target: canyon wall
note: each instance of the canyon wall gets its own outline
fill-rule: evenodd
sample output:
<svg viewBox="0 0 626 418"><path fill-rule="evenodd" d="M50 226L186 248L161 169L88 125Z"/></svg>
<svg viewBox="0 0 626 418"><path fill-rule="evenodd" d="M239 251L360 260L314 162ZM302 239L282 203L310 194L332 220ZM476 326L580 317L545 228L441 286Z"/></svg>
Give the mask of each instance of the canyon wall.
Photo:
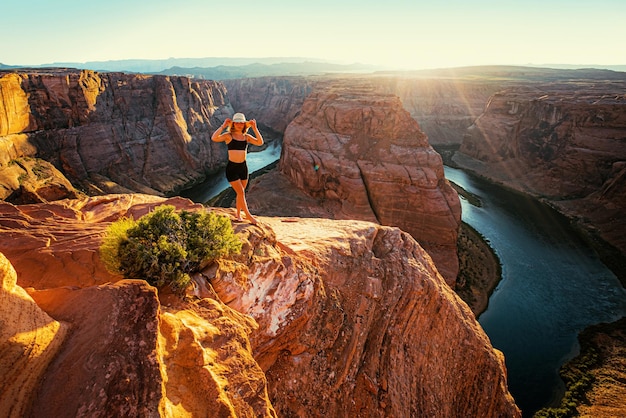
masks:
<svg viewBox="0 0 626 418"><path fill-rule="evenodd" d="M135 191L158 195L167 195L204 178L207 173L215 172L226 161L226 150L209 140L214 128L226 117L232 115L223 85L212 81L195 80L183 77L154 76L59 69L42 69L25 72L0 72L0 147L4 151L0 157L1 199L9 198L32 173L16 164L11 167L9 163L36 157L52 164L63 176L51 177L61 182L69 180L74 185L92 195L112 192Z"/></svg>
<svg viewBox="0 0 626 418"><path fill-rule="evenodd" d="M371 79L386 92L397 95L401 100L404 107L419 124L421 129L425 132L431 145L460 145L466 130L483 112L490 96L504 87L507 83L497 80L485 80L479 81L470 79L448 78L432 78L401 76L395 77L377 77Z"/></svg>
<svg viewBox="0 0 626 418"><path fill-rule="evenodd" d="M222 81L227 88L229 98L234 108L252 116L265 126L282 133L299 112L304 100L316 86L334 80L342 80L347 83L362 84L364 80L376 87L383 94L393 94L399 97L404 107L418 123L429 139L430 145L459 145L466 130L483 111L490 96L508 84L502 81L478 81L470 79L438 78L429 78L405 75L378 75L358 76L345 74L336 76L296 77L269 77L227 80Z"/></svg>
<svg viewBox="0 0 626 418"><path fill-rule="evenodd" d="M350 82L334 82L317 88L304 102L301 112L287 128L284 137L280 169L295 185L319 201L331 216L338 219L360 219L398 227L409 233L429 252L448 283L453 286L458 272L458 261L456 246L461 214L460 200L444 176L442 160L429 144L426 136L404 108L397 96L382 94L368 83Z"/></svg>
<svg viewBox="0 0 626 418"><path fill-rule="evenodd" d="M226 216L235 216L232 209L207 209L181 198L169 199L136 194L104 196L20 206L0 202L0 233L11 240L0 240L0 290L0 321L11 326L1 328L0 353L12 352L11 361L0 361L0 412L9 417L53 415L58 416L216 416L233 417L318 416L351 417L448 416L519 417L520 413L506 387L506 373L502 354L494 349L469 308L448 287L429 257L412 237L398 229L367 222L259 217L259 226L236 222L234 230L244 245L241 254L216 262L193 277L194 285L183 299L139 280L121 280L105 271L98 257L98 245L107 225L123 216L139 217L161 203L189 210L214 210ZM19 385L5 376L25 376L27 384Z"/></svg>
<svg viewBox="0 0 626 418"><path fill-rule="evenodd" d="M260 78L253 78L226 80L222 81L226 88L229 100L235 111L244 113L248 119L256 119L260 126L265 127L282 134L288 125L299 112L305 99L317 83L318 77L264 77Z"/></svg>
<svg viewBox="0 0 626 418"><path fill-rule="evenodd" d="M599 83L577 82L540 85L510 89L496 94L491 98L485 111L467 132L455 161L463 167L518 190L541 198L575 220L587 230L598 233L601 238L619 250L622 254L626 254L626 220L623 215L626 204L626 82L615 81Z"/></svg>

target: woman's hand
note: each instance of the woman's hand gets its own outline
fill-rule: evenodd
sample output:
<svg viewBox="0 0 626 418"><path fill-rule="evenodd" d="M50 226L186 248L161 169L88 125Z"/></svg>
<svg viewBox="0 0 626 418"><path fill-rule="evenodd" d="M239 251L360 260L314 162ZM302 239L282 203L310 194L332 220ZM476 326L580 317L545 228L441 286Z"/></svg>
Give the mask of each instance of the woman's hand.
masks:
<svg viewBox="0 0 626 418"><path fill-rule="evenodd" d="M230 126L232 124L232 120L230 118L226 118L222 125L224 128Z"/></svg>
<svg viewBox="0 0 626 418"><path fill-rule="evenodd" d="M249 126L254 130L258 129L257 128L257 123L255 119L252 119L247 122L249 122Z"/></svg>

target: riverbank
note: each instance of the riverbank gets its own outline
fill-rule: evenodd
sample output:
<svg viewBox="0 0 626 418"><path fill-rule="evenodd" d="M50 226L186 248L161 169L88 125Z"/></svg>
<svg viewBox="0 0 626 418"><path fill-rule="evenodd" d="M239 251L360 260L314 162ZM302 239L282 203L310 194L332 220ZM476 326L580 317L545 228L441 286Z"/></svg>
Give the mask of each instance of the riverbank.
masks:
<svg viewBox="0 0 626 418"><path fill-rule="evenodd" d="M484 163L458 153L454 151L454 147L448 147L440 151L445 165L463 170L477 177L520 196L534 199L560 214L586 243L597 253L600 259L616 276L626 289L626 254L600 236L600 231L581 216L574 216L566 210L563 203L555 202L526 190L521 190L513 184L506 183L484 173Z"/></svg>
<svg viewBox="0 0 626 418"><path fill-rule="evenodd" d="M534 414L535 418L580 416L607 417L626 416L626 371L626 318L616 322L589 326L578 334L580 353L561 367L560 375L566 386L559 405L541 410ZM526 193L481 174L479 170L452 162L449 166L455 166L487 182L507 190L514 194L532 198L560 214L581 239L585 241L595 252L608 269L618 278L622 286L626 287L626 256L617 249L601 238L596 230L581 219L571 216L560 207L538 196ZM448 150L448 158L453 154L453 150Z"/></svg>
<svg viewBox="0 0 626 418"><path fill-rule="evenodd" d="M580 353L561 368L560 374L566 385L566 392L559 406L545 409L537 412L534 418L581 416L581 417L610 418L624 416L626 408L626 316L616 322L591 326L582 331L578 338L580 345Z"/></svg>
<svg viewBox="0 0 626 418"><path fill-rule="evenodd" d="M472 310L477 318L487 309L490 296L500 281L502 272L499 258L481 234L468 224L463 222L460 229L457 244L459 263L459 273L455 290L461 299L465 301Z"/></svg>

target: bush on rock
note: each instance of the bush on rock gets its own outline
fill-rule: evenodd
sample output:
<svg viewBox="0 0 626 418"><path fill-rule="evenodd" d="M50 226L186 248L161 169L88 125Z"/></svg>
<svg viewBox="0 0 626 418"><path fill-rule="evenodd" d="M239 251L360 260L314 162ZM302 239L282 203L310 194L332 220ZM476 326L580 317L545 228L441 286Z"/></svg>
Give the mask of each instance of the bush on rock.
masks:
<svg viewBox="0 0 626 418"><path fill-rule="evenodd" d="M240 252L242 244L236 236L228 217L209 212L196 212L182 211L178 214L172 205L163 205L138 220L124 218L112 223L107 229L100 251L101 257L108 271L130 279L142 279L159 288L167 286L178 292L182 292L189 284L191 279L189 274L198 271L206 265L219 258Z"/></svg>

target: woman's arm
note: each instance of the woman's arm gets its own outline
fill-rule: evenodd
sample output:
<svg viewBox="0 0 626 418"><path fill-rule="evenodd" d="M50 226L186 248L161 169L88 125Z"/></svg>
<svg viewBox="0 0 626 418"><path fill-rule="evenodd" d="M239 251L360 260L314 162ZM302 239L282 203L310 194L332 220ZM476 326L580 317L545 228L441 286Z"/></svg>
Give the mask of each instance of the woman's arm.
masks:
<svg viewBox="0 0 626 418"><path fill-rule="evenodd" d="M264 141L262 136L258 129L257 124L255 119L253 119L249 121L251 127L255 135L256 136L254 136L247 134L247 141L252 144L258 146L259 146L263 145Z"/></svg>
<svg viewBox="0 0 626 418"><path fill-rule="evenodd" d="M211 139L215 142L225 142L230 136L229 132L222 133L226 127L230 126L231 125L231 121L228 117L223 123L212 135Z"/></svg>

